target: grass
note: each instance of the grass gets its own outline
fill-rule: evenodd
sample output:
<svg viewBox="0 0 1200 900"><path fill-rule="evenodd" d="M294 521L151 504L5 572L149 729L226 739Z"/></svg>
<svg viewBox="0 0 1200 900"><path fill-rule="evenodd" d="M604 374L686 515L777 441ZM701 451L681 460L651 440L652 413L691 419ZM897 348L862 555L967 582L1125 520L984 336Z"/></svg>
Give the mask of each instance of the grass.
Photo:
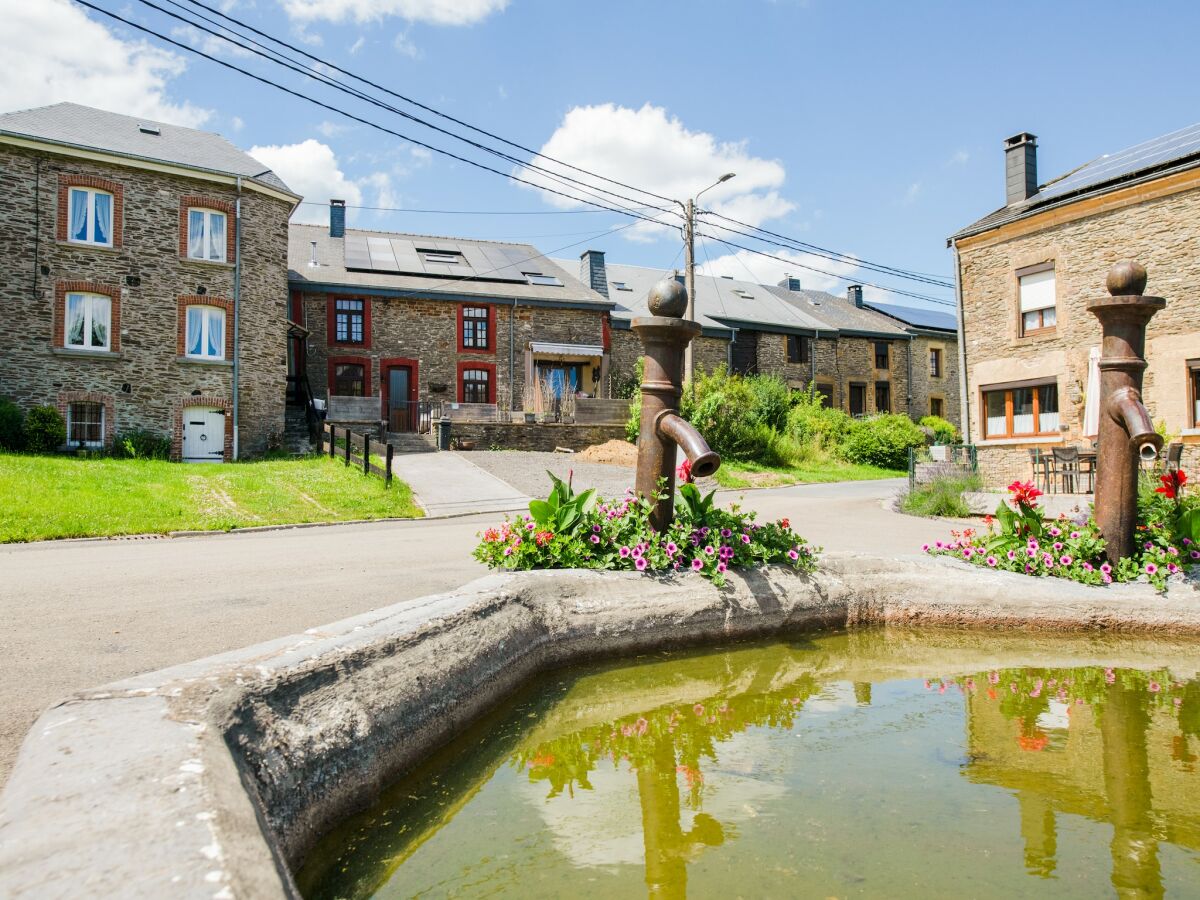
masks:
<svg viewBox="0 0 1200 900"><path fill-rule="evenodd" d="M822 483L881 479L901 477L907 474L903 471L895 471L830 459L821 461L803 462L788 466L768 466L757 463L732 461L724 462L714 477L718 484L726 488L769 487L803 483Z"/></svg>
<svg viewBox="0 0 1200 900"><path fill-rule="evenodd" d="M929 517L967 518L971 512L963 497L964 492L979 491L982 485L981 479L977 474L957 477L945 477L920 485L903 495L900 501L900 507L905 512L913 515Z"/></svg>
<svg viewBox="0 0 1200 900"><path fill-rule="evenodd" d="M421 516L408 486L397 480L386 489L383 480L324 457L267 460L223 465L174 463L162 461L104 459L0 454L0 542L8 542L192 530L223 530L268 525Z"/></svg>

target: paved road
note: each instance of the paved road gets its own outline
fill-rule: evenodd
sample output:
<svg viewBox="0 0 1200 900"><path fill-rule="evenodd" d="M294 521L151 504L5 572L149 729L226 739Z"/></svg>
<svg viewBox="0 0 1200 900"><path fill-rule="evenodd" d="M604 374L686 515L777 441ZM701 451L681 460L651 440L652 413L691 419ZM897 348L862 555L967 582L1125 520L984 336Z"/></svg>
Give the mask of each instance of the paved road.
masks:
<svg viewBox="0 0 1200 900"><path fill-rule="evenodd" d="M0 648L4 677L0 679L0 784L6 778L25 732L42 709L73 691L302 630L375 608L453 588L485 573L470 555L476 532L500 516L491 514L451 519L362 524L183 538L58 542L0 547ZM923 541L945 534L948 525L898 515L883 509L883 498L898 488L896 481L786 487L744 493L744 505L771 517L788 516L799 531L829 549L867 550L885 554L912 553Z"/></svg>
<svg viewBox="0 0 1200 900"><path fill-rule="evenodd" d="M531 498L512 485L470 461L469 457L482 454L464 454L452 452L400 454L394 458L394 467L397 477L409 484L418 502L429 516L441 516L526 509Z"/></svg>

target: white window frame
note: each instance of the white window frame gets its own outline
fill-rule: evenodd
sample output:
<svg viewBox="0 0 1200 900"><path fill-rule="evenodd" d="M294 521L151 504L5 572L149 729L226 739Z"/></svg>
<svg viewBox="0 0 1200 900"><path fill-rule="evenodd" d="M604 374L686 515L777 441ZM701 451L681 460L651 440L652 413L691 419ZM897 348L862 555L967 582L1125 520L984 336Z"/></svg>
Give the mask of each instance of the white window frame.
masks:
<svg viewBox="0 0 1200 900"><path fill-rule="evenodd" d="M1032 336L1053 331L1057 324L1057 291L1055 267L1053 263L1048 263L1017 271L1018 287L1018 311L1020 319L1020 336ZM1029 327L1026 322L1027 317L1036 314L1036 325Z"/></svg>
<svg viewBox="0 0 1200 900"><path fill-rule="evenodd" d="M113 299L108 295L85 292L68 292L65 297L63 310L64 322L64 348L92 352L110 352L112 344L112 315ZM103 301L107 306L108 312L104 346L96 346L91 343L92 328L94 320L94 305L96 301ZM70 334L71 329L70 310L73 297L78 298L84 303L84 315L83 342L78 344L71 343Z"/></svg>
<svg viewBox="0 0 1200 900"><path fill-rule="evenodd" d="M188 207L187 214L187 257L193 260L223 263L227 262L227 254L229 217L226 212L206 207ZM212 222L215 217L220 217L224 222L223 236L218 246L219 257L215 258L205 255L204 249L210 242L210 237L212 229ZM199 243L200 255L193 254L193 234L192 217L193 213L200 213L202 217L202 235Z"/></svg>
<svg viewBox="0 0 1200 900"><path fill-rule="evenodd" d="M67 207L67 241L74 244L105 247L113 247L113 236L116 225L116 210L115 195L110 191L100 189L76 186L68 186ZM107 241L95 240L96 217L95 210L97 196L108 196L110 205L109 216L109 232ZM85 210L85 238L81 239L76 238L71 217L74 206L72 195L77 192L85 194L87 198Z"/></svg>
<svg viewBox="0 0 1200 900"><path fill-rule="evenodd" d="M67 438L66 445L70 448L93 449L102 449L104 444L106 408L103 402L74 401L67 404L66 424L67 428ZM72 435L74 420L74 408L84 404L98 408L100 412L98 423L87 423L91 424L98 424L100 437L97 441L87 441L73 440Z"/></svg>
<svg viewBox="0 0 1200 900"><path fill-rule="evenodd" d="M185 354L188 358L215 361L221 361L226 359L225 348L228 323L225 308L202 304L193 304L185 307ZM193 334L191 328L191 313L193 309L202 311L200 341L201 353L193 353L189 350L193 343ZM218 352L214 355L202 351L209 346L213 313L221 318L221 333L220 340L216 342Z"/></svg>

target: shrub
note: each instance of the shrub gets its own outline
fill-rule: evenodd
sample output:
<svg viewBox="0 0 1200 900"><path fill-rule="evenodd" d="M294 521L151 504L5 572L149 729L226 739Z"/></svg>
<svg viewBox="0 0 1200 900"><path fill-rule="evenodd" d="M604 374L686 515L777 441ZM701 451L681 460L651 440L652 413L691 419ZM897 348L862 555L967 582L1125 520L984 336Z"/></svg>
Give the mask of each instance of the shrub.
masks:
<svg viewBox="0 0 1200 900"><path fill-rule="evenodd" d="M962 518L970 515L970 510L963 496L964 492L980 490L981 480L978 475L940 477L928 483L917 486L902 497L900 503L901 509L908 514L929 517L949 517Z"/></svg>
<svg viewBox="0 0 1200 900"><path fill-rule="evenodd" d="M854 421L843 446L843 455L851 462L895 470L908 468L909 450L925 446L925 436L919 427L907 416L896 414L883 414L874 417Z"/></svg>
<svg viewBox="0 0 1200 900"><path fill-rule="evenodd" d="M0 450L13 452L23 450L25 445L24 418L23 411L14 402L0 397Z"/></svg>
<svg viewBox="0 0 1200 900"><path fill-rule="evenodd" d="M778 433L785 430L790 409L792 405L792 391L783 379L773 375L763 375L745 378L752 397L752 403L749 409L749 416L753 422L764 424Z"/></svg>
<svg viewBox="0 0 1200 900"><path fill-rule="evenodd" d="M918 424L922 427L930 429L933 433L935 444L953 444L958 442L959 436L958 430L954 424L939 416L928 415L920 419Z"/></svg>
<svg viewBox="0 0 1200 900"><path fill-rule="evenodd" d="M625 435L628 442L636 444L640 430L641 404L641 385L643 380L644 366L644 357L638 357L635 366L635 374L632 384L629 389L628 397L631 401L629 414L625 428Z"/></svg>
<svg viewBox="0 0 1200 900"><path fill-rule="evenodd" d="M55 452L65 444L67 435L65 422L56 407L48 405L36 407L29 411L25 421L25 435L27 449L35 453Z"/></svg>
<svg viewBox="0 0 1200 900"><path fill-rule="evenodd" d="M134 429L116 436L112 450L112 455L117 458L165 460L170 458L171 444L170 438L160 434L142 429Z"/></svg>
<svg viewBox="0 0 1200 900"><path fill-rule="evenodd" d="M799 445L814 444L824 451L835 451L843 443L853 424L854 420L842 410L823 406L820 394L812 390L797 394L796 403L787 416L786 430Z"/></svg>

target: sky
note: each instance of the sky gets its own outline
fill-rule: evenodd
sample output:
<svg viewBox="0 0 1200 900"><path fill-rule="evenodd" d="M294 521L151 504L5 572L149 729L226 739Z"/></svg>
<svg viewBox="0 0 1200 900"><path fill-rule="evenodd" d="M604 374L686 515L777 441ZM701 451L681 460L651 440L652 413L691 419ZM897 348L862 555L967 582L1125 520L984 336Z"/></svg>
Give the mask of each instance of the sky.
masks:
<svg viewBox="0 0 1200 900"><path fill-rule="evenodd" d="M839 253L837 260L774 247L719 230L720 219L702 215L699 230L786 259L773 261L702 237L695 256L702 272L773 283L787 273L807 287L842 293L850 282L867 282L867 297L922 306L927 303L887 291L894 287L948 303L953 290L861 269L858 259L950 279L954 270L946 236L1004 204L1002 139L1024 130L1037 135L1042 182L1096 157L1200 121L1199 5L1185 3L871 2L848 0L674 0L591 3L556 0L201 0L208 6L411 99L536 152L490 142L516 157L583 181L607 203L636 208L669 226L599 211L538 188L546 184L580 197L584 187L555 181L276 66L186 25L140 0L87 0L184 45L173 46L70 0L0 0L0 49L8 63L0 88L0 112L68 101L219 132L270 166L305 200L296 220L325 223L329 198L346 199L354 227L525 242L559 258L602 249L610 261L669 269L683 267L678 219L643 206L664 201L559 166L563 162L664 197L685 200L730 171L736 177L704 194L701 207ZM492 174L347 118L341 110L500 170ZM193 47L334 107L326 110L188 52ZM389 97L401 109L476 140L481 136ZM165 10L216 16L188 0L151 0ZM356 209L452 210L456 214Z"/></svg>

